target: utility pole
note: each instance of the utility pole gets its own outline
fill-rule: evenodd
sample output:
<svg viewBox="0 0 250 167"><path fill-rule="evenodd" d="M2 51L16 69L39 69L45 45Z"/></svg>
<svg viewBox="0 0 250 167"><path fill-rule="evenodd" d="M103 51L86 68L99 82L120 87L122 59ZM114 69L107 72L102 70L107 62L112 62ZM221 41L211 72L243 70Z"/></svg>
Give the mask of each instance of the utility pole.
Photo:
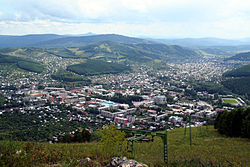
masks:
<svg viewBox="0 0 250 167"><path fill-rule="evenodd" d="M169 119L167 115L167 120L166 131L165 142L167 143L164 143L164 159L166 163L167 167L168 165L168 144L167 146L168 140L167 142L168 136L168 121Z"/></svg>
<svg viewBox="0 0 250 167"><path fill-rule="evenodd" d="M185 127L184 132L184 136L186 136L186 131L187 121L187 117L185 117L186 121L185 119Z"/></svg>
<svg viewBox="0 0 250 167"><path fill-rule="evenodd" d="M189 130L190 134L190 147L192 145L192 141L191 128L191 114L189 117L189 126L190 132Z"/></svg>

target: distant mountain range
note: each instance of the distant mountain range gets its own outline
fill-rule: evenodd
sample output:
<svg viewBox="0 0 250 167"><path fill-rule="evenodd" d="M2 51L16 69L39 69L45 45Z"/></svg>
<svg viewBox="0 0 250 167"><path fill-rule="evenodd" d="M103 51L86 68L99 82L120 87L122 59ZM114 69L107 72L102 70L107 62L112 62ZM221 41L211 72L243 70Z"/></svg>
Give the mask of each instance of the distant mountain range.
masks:
<svg viewBox="0 0 250 167"><path fill-rule="evenodd" d="M250 38L236 39L231 39L209 38L193 38L171 39L163 39L141 38L137 38L131 37L115 34L96 34L89 32L90 33L73 35L67 34L69 35L45 34L35 34L19 36L5 35L0 35L0 48L9 47L50 47L48 48L57 47L78 47L99 42L104 41L109 41L123 43L161 43L169 45L178 45L186 47L194 47L198 48L221 46L250 46Z"/></svg>
<svg viewBox="0 0 250 167"><path fill-rule="evenodd" d="M106 60L115 60L127 59L133 61L145 62L156 59L173 61L180 60L198 58L202 57L204 55L209 55L227 57L235 55L237 53L245 51L250 51L250 38L247 38L239 40L230 40L215 38L196 38L174 39L147 39L137 38L114 34L103 34L99 35L91 33L86 34L72 35L42 34L35 34L20 36L0 35L0 48L5 48L4 52L9 53L11 49L24 47L28 48L32 47L48 49L47 51L58 56L66 58L79 58L88 57ZM57 48L57 51L56 51L51 48ZM74 47L76 49L69 49Z"/></svg>
<svg viewBox="0 0 250 167"><path fill-rule="evenodd" d="M250 38L236 39L229 39L211 38L184 38L180 39L151 39L152 41L159 42L169 45L177 45L189 47L203 47L220 46L235 46L246 45L250 45Z"/></svg>
<svg viewBox="0 0 250 167"><path fill-rule="evenodd" d="M114 34L93 35L89 33L88 34L78 35L67 35L45 34L31 35L17 36L1 35L0 38L0 48L9 47L42 47L46 48L67 47L79 47L84 46L90 44L97 43L103 41L109 41L123 43L154 43L154 42L143 39L130 37Z"/></svg>
<svg viewBox="0 0 250 167"><path fill-rule="evenodd" d="M202 56L198 51L174 45L168 45L156 43L122 43L107 41L104 41L80 47L72 47L50 48L37 48L31 47L19 48L1 48L0 53L8 55L18 55L16 54L31 56L39 55L41 53L45 53L54 55L60 57L64 58L85 59L94 59L107 61L120 62L126 62L131 63L135 62L144 63L153 61L157 60L157 62L166 61L181 61L193 59L201 58Z"/></svg>
<svg viewBox="0 0 250 167"><path fill-rule="evenodd" d="M0 35L0 48L9 47L24 47L35 46L36 43L40 43L46 41L57 39L64 37L64 36L53 34L35 34L33 35L16 36L6 35Z"/></svg>

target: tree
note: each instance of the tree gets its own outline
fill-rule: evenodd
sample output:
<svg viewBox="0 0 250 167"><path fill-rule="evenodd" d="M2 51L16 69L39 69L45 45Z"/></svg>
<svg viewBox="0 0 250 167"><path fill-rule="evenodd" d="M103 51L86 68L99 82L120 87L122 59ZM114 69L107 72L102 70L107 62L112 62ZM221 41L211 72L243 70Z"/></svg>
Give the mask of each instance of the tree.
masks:
<svg viewBox="0 0 250 167"><path fill-rule="evenodd" d="M67 134L64 135L59 137L59 142L67 143L78 142L89 142L91 138L91 136L90 132L85 129L81 129L77 131L73 134L75 135Z"/></svg>
<svg viewBox="0 0 250 167"><path fill-rule="evenodd" d="M250 138L250 108L246 109L243 109L239 108L239 109L231 111L223 111L219 113L214 123L215 130L216 129L218 129L219 133L224 134L231 137L246 137Z"/></svg>
<svg viewBox="0 0 250 167"><path fill-rule="evenodd" d="M248 108L248 109L244 111L243 116L244 114L244 118L242 122L242 126L241 133L242 133L244 137L250 138L250 108Z"/></svg>
<svg viewBox="0 0 250 167"><path fill-rule="evenodd" d="M104 128L99 130L99 131L101 138L101 148L104 155L108 157L115 156L119 156L126 155L127 153L127 140L125 136L125 133L120 131L120 130L115 129L114 125L109 125L111 126L106 125Z"/></svg>

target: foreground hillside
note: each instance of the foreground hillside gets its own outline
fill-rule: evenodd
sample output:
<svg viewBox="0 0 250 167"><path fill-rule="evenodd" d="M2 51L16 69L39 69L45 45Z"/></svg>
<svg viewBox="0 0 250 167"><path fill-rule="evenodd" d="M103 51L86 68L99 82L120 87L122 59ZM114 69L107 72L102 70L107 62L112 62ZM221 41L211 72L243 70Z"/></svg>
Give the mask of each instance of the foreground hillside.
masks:
<svg viewBox="0 0 250 167"><path fill-rule="evenodd" d="M250 166L250 161L249 157L250 153L250 143L249 139L237 138L230 138L222 136L212 127L201 127L197 128L192 128L192 146L189 145L189 135L184 136L184 129L178 129L168 132L168 148L169 166ZM109 157L104 157L101 151L99 143L66 144L29 143L11 142L0 142L1 146L0 155L0 162L8 163L12 166L79 166L82 159L89 157L94 161L91 166L98 166L106 164L109 160ZM163 144L161 139L156 136L154 142L138 143L135 144L135 155L134 159L147 164L150 166L164 166L165 164L163 160Z"/></svg>

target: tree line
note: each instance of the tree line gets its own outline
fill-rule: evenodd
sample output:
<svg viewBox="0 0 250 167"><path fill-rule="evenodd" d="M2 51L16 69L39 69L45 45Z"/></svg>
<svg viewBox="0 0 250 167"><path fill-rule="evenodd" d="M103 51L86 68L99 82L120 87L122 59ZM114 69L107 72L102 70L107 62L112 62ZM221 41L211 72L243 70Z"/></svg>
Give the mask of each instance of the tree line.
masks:
<svg viewBox="0 0 250 167"><path fill-rule="evenodd" d="M219 113L214 123L214 126L216 130L217 128L219 133L224 134L231 137L243 137L250 138L250 108L244 109L240 108L232 111L223 111Z"/></svg>

